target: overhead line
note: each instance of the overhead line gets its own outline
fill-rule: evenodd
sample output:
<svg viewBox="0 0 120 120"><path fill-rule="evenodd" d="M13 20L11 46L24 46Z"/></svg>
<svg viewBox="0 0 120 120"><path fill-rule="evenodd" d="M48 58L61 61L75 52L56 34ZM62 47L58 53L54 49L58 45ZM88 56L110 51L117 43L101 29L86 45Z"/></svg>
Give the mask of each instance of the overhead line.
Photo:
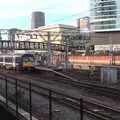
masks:
<svg viewBox="0 0 120 120"><path fill-rule="evenodd" d="M81 13L85 13L90 11L88 10L86 11L84 11L73 14L62 18L54 21L52 22L51 23L51 24L54 23L68 19L72 17L74 17L80 15Z"/></svg>

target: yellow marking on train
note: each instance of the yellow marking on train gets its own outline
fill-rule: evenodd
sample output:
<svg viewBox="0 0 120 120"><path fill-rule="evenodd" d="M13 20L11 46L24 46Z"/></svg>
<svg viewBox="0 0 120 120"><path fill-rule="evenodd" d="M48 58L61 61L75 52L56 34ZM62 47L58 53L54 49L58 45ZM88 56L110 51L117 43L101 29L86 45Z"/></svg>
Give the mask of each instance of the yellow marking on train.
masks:
<svg viewBox="0 0 120 120"><path fill-rule="evenodd" d="M23 65L25 67L32 67L33 65L33 63L31 62L24 62Z"/></svg>

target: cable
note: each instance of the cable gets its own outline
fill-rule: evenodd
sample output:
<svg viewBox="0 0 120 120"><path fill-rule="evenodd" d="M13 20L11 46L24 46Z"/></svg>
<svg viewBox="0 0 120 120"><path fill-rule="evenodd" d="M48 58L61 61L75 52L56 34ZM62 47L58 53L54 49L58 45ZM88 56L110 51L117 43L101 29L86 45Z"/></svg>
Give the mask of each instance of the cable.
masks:
<svg viewBox="0 0 120 120"><path fill-rule="evenodd" d="M82 13L85 13L90 12L95 10L93 9L89 9L91 10L87 10L73 14L66 17L64 17L60 19L53 21L49 24L51 24L61 21L68 19L72 17L78 16L78 15Z"/></svg>
<svg viewBox="0 0 120 120"><path fill-rule="evenodd" d="M84 11L74 14L68 16L54 21L50 23L50 24L54 23L65 20L65 19L69 19L69 18L77 16L81 13L85 13L90 11L88 10L86 11Z"/></svg>

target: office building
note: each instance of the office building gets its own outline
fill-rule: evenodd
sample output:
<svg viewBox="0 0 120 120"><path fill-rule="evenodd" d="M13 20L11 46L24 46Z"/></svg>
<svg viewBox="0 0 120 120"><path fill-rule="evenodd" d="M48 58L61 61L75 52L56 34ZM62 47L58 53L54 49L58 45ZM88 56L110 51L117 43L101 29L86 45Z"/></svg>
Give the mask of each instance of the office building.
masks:
<svg viewBox="0 0 120 120"><path fill-rule="evenodd" d="M31 25L31 29L37 28L45 25L45 14L42 12L36 11L32 13L32 18Z"/></svg>
<svg viewBox="0 0 120 120"><path fill-rule="evenodd" d="M97 32L112 31L120 31L120 0L90 0L90 16L91 30Z"/></svg>
<svg viewBox="0 0 120 120"><path fill-rule="evenodd" d="M90 0L90 20L91 32L91 36L92 44L96 45L95 46L95 51L100 50L106 50L110 51L119 50L120 48L120 39L119 41L120 35L120 0ZM112 48L111 50L111 46L112 44Z"/></svg>
<svg viewBox="0 0 120 120"><path fill-rule="evenodd" d="M88 18L87 16L82 18L77 19L77 26L79 31L82 32L89 32L90 30L90 29L89 16Z"/></svg>

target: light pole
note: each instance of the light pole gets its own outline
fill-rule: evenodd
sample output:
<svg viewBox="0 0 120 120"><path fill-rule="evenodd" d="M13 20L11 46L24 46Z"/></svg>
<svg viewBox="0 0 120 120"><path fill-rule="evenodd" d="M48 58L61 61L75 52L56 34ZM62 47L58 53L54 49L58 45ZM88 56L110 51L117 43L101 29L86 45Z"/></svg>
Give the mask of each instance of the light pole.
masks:
<svg viewBox="0 0 120 120"><path fill-rule="evenodd" d="M110 65L113 65L113 45L112 40L111 33L109 33L110 46L110 54L109 52L110 60Z"/></svg>
<svg viewBox="0 0 120 120"><path fill-rule="evenodd" d="M66 38L66 53L65 58L66 70L68 67L68 38Z"/></svg>
<svg viewBox="0 0 120 120"><path fill-rule="evenodd" d="M50 36L50 32L48 32L48 49L47 62L48 66L51 66L52 53L51 46L51 42L50 38L51 40Z"/></svg>

